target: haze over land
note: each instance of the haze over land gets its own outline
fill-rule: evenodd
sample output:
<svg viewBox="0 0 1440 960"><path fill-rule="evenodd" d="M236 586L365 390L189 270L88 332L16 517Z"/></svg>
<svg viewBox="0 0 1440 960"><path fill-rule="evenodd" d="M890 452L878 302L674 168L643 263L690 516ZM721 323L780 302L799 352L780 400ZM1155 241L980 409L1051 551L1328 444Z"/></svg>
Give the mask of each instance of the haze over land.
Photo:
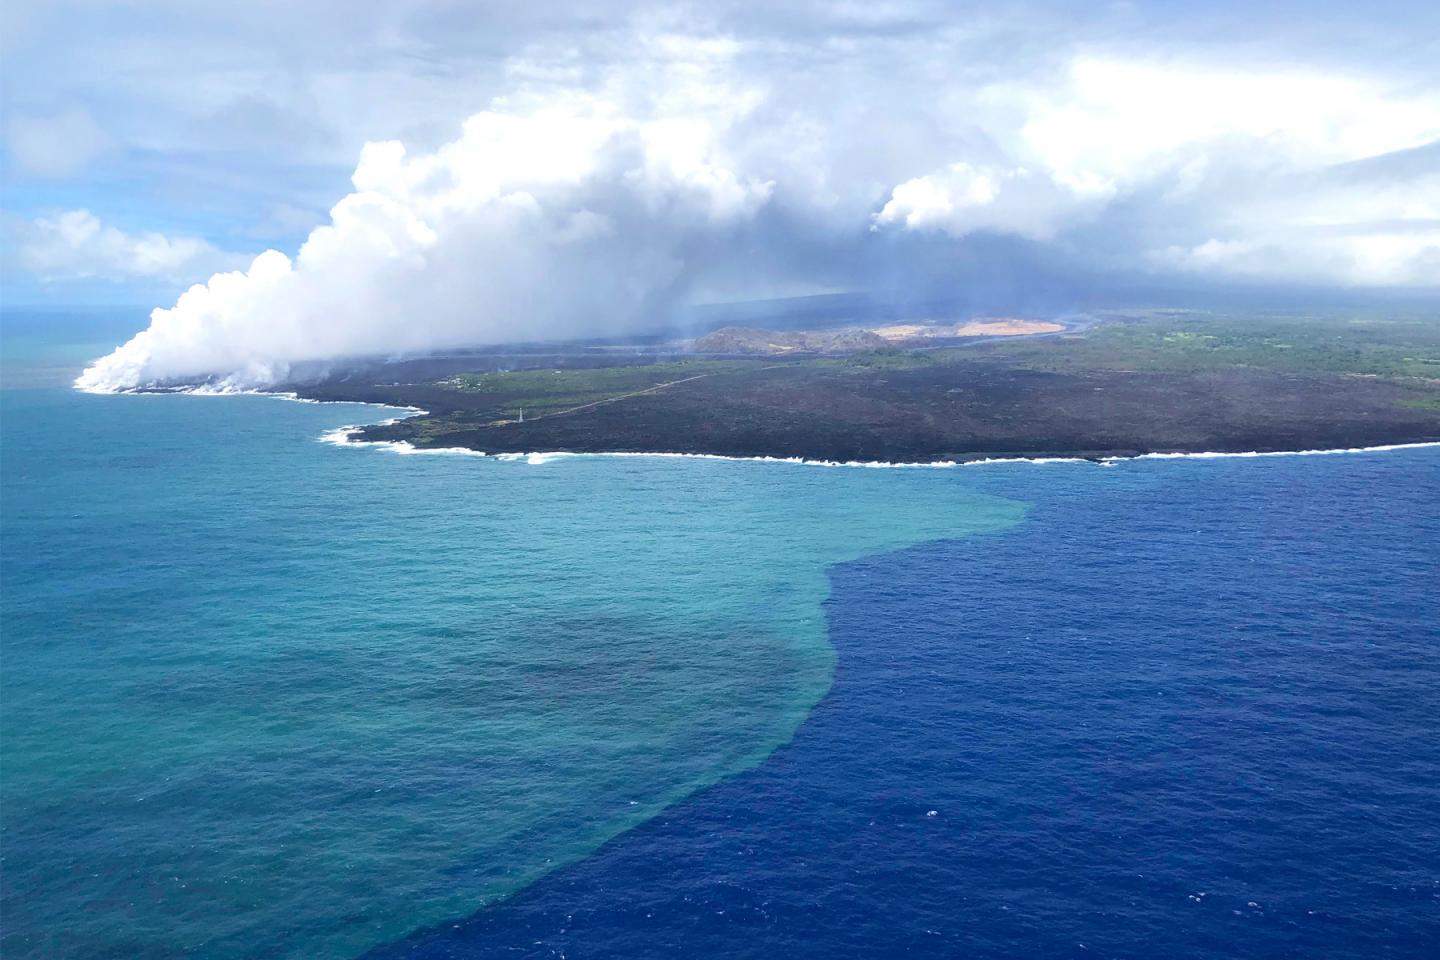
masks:
<svg viewBox="0 0 1440 960"><path fill-rule="evenodd" d="M212 377L234 387L271 386L298 365L456 347L664 329L684 304L856 289L902 298L955 297L958 313L1023 311L1102 295L1234 287L1389 290L1440 288L1440 18L1425 4L1370 5L1363 16L1283 4L1267 10L1208 8L1199 22L1185 8L1041 4L1012 11L944 4L615 5L594 16L564 6L356 8L315 4L200 13L185 4L151 9L134 23L101 4L17 4L6 13L8 182L29 187L10 220L13 271L28 277L12 297L143 296L158 304L148 329L87 370L79 384L101 390ZM164 16L187 41L161 51L146 39L147 18Z"/></svg>

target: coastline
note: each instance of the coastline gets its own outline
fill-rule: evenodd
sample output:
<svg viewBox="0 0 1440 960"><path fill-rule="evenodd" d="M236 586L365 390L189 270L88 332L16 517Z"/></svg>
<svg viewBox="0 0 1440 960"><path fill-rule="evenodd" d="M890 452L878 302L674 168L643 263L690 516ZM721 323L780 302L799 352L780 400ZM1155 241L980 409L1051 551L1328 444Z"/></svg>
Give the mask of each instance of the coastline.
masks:
<svg viewBox="0 0 1440 960"><path fill-rule="evenodd" d="M305 396L296 391L242 390L217 390L200 387L168 390L104 391L71 388L94 396L189 396L214 397L257 396L305 404L365 406L397 411L402 415L363 424L349 424L324 432L317 440L338 447L371 448L403 455L437 455L466 456L536 465L572 458L651 458L721 460L826 467L874 469L939 469L1010 464L1088 464L1103 467L1126 461L1173 459L1219 459L1342 455L1440 447L1440 440L1420 440L1338 447L1214 450L1164 450L1061 452L991 456L982 454L932 460L841 460L761 454L741 455L696 451L647 450L561 450L487 451L465 446L421 446L404 439L367 439L362 435L372 429L390 427L410 418L428 416L429 412L419 407L363 400L323 399Z"/></svg>
<svg viewBox="0 0 1440 960"><path fill-rule="evenodd" d="M678 454L839 464L942 465L994 461L1110 461L1154 454L1260 454L1361 449L1440 441L1440 418L1428 407L1429 387L1317 373L1291 375L1238 368L1184 375L1095 371L1060 374L1003 365L959 362L893 370L792 367L705 373L646 387L665 373L611 383L612 375L560 371L553 378L528 371L474 390L447 383L330 385L299 389L305 399L364 401L424 409L427 414L356 428L354 441L407 443L417 449L462 449L489 454Z"/></svg>
<svg viewBox="0 0 1440 960"><path fill-rule="evenodd" d="M489 452L461 446L425 447L403 440L369 440L359 436L370 428L390 426L413 416L424 416L427 412L416 408L390 408L407 410L407 414L370 424L345 425L320 435L319 441L339 447L373 448L403 455L458 455L538 465L571 458L653 458L714 460L871 469L942 469L1009 464L1087 464L1103 467L1126 461L1184 459L1220 459L1342 455L1440 447L1440 439L1334 448L1255 450L1163 450L1116 454L1090 455L981 456L929 461L895 461L831 460L815 458L756 455L747 456L685 451L589 451L553 450ZM258 392L254 393L304 403L365 403L361 401L323 401L290 394ZM384 404L364 404L389 407Z"/></svg>

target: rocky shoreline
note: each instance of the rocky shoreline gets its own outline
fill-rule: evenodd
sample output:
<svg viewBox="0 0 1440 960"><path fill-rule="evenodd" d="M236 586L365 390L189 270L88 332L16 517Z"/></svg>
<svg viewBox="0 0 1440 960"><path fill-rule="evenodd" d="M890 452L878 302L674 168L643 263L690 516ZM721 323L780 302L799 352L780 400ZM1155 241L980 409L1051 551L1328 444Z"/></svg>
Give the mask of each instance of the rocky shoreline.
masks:
<svg viewBox="0 0 1440 960"><path fill-rule="evenodd" d="M419 448L463 448L487 453L614 452L699 454L838 462L929 463L1014 458L1105 459L1159 453L1237 453L1345 449L1440 441L1440 411L1418 403L1435 389L1351 376L1278 374L1248 369L1184 375L1109 371L1061 374L991 365L980 362L861 372L797 365L703 377L561 415L534 415L522 421L494 417L494 410L526 402L525 396L472 395L435 384L328 384L299 390L306 399L372 402L426 410L426 414L360 428L354 438L368 442L403 442Z"/></svg>

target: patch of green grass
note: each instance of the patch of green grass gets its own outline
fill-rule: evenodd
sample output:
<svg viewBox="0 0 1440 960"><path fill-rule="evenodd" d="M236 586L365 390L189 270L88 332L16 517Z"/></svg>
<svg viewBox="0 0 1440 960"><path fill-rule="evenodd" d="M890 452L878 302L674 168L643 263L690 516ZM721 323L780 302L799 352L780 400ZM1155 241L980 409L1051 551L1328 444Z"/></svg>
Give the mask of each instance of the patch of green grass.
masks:
<svg viewBox="0 0 1440 960"><path fill-rule="evenodd" d="M1429 411L1440 411L1440 391L1436 394L1399 401L1397 405L1403 407Z"/></svg>
<svg viewBox="0 0 1440 960"><path fill-rule="evenodd" d="M527 421L606 401L619 400L693 377L711 378L694 385L705 390L743 391L779 379L793 387L797 381L813 380L817 385L838 377L848 384L865 377L980 360L1063 374L1114 371L1147 371L1183 374L1241 368L1283 373L1349 374L1403 381L1420 391L1404 405L1429 411L1437 408L1425 385L1440 382L1440 317L1227 315L1177 311L1130 312L1083 335L1048 338L1027 338L927 351L884 348L845 356L790 358L770 357L678 360L663 363L460 374L436 382L456 394L455 409L412 424L417 433L438 438L471 425L518 419L522 408Z"/></svg>
<svg viewBox="0 0 1440 960"><path fill-rule="evenodd" d="M1440 318L1228 317L1185 316L1137 324L1117 324L1100 327L1084 337L1002 344L989 355L1038 368L1071 371L1083 369L1197 371L1230 367L1248 367L1278 371L1343 373L1388 377L1440 379Z"/></svg>

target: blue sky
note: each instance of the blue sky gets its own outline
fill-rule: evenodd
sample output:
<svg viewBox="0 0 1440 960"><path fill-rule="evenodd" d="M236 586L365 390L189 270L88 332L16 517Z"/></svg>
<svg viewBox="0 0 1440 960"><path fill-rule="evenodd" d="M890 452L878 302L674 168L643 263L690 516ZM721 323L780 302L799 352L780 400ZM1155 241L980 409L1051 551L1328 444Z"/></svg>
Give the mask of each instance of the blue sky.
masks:
<svg viewBox="0 0 1440 960"><path fill-rule="evenodd" d="M169 327L123 365L130 376L207 363L264 376L273 365L332 354L635 328L680 303L881 287L973 287L998 274L1009 287L1080 277L1087 287L1323 287L1383 291L1440 287L1440 21L1435 4L1074 4L972 5L906 2L765 4L185 3L19 2L3 7L3 262L7 303L128 303L175 309ZM175 306L180 291L230 270L241 275ZM266 249L278 252L255 277L245 273Z"/></svg>

